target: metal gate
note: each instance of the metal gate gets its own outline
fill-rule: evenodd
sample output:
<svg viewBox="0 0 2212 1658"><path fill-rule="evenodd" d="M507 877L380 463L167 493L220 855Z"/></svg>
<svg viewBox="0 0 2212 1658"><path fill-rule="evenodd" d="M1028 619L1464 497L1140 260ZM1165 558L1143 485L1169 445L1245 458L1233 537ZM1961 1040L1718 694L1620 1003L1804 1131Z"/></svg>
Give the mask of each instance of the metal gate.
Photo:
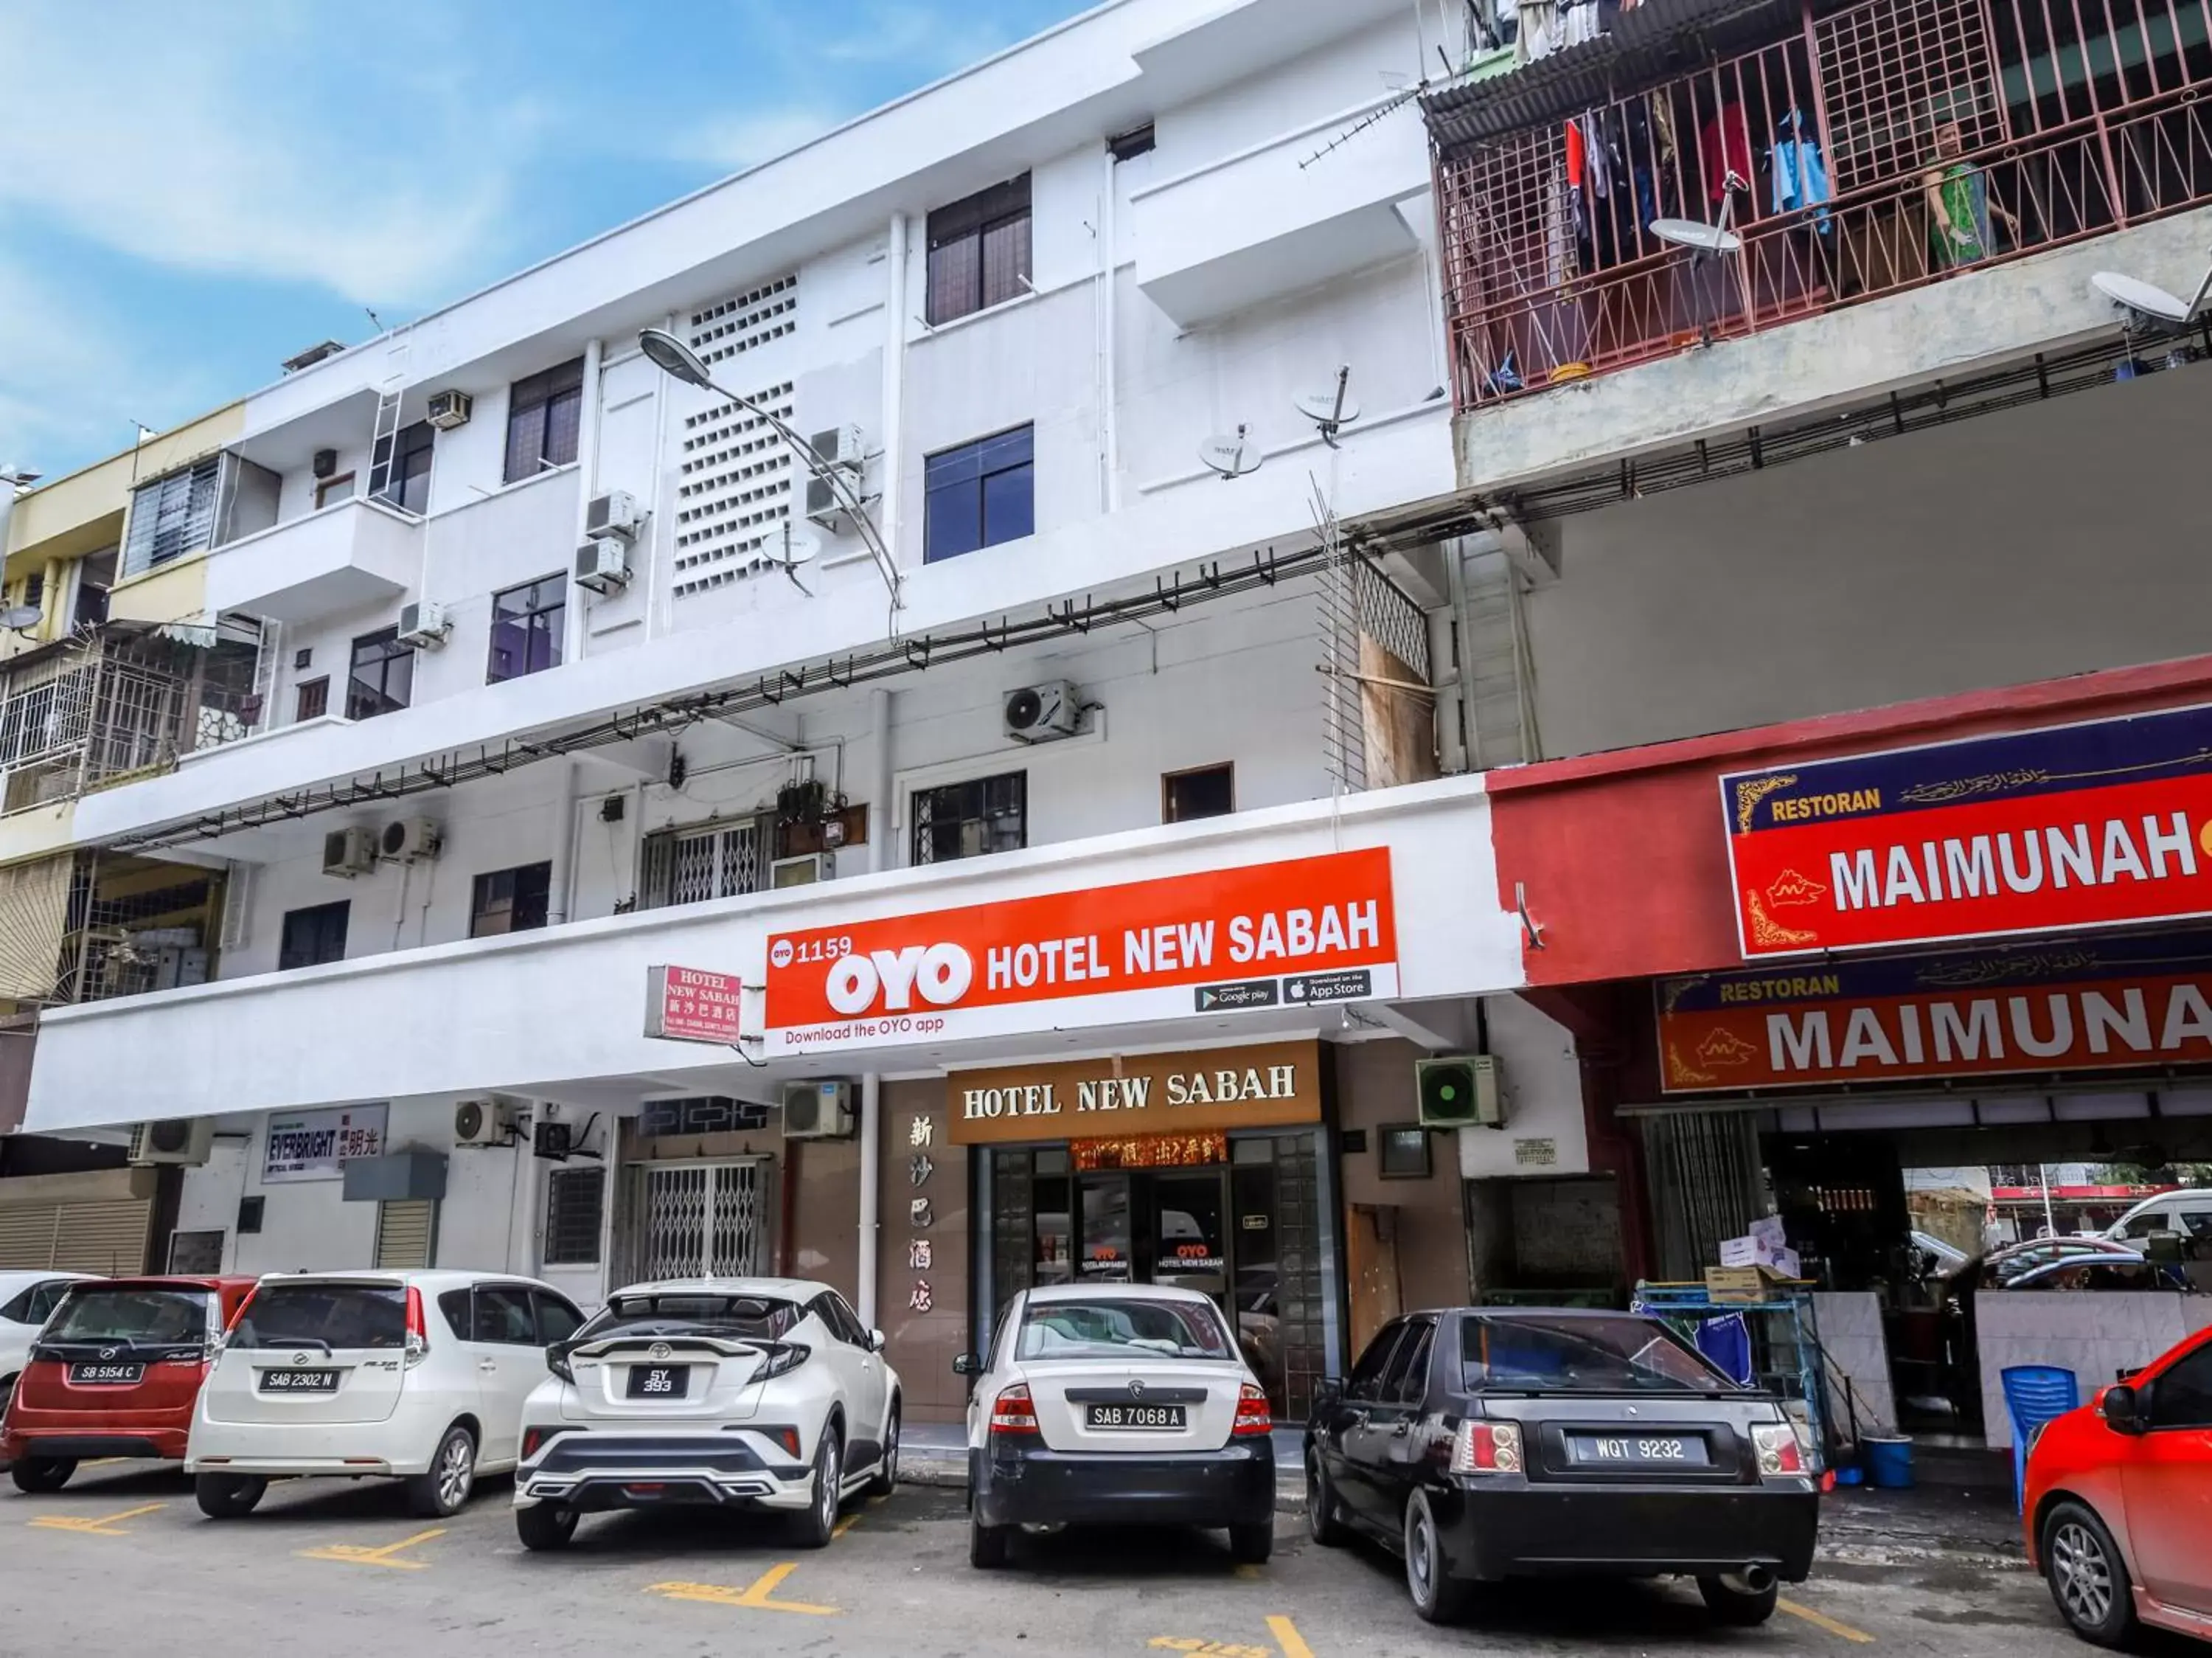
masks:
<svg viewBox="0 0 2212 1658"><path fill-rule="evenodd" d="M643 1280L754 1276L763 1271L766 1219L764 1158L714 1162L691 1161L640 1166L635 1277Z"/></svg>

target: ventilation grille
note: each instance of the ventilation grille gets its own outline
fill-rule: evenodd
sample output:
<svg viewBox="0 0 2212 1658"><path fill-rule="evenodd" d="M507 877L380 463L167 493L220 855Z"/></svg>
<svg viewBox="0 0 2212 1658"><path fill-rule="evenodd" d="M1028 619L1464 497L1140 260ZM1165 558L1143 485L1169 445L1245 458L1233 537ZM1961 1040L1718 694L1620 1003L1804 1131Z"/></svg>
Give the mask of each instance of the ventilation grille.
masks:
<svg viewBox="0 0 2212 1658"><path fill-rule="evenodd" d="M794 274L765 283L696 312L690 318L689 344L709 365L730 360L797 331L798 277Z"/></svg>
<svg viewBox="0 0 2212 1658"><path fill-rule="evenodd" d="M690 596L743 579L763 567L765 552L780 548L792 510L793 456L767 420L732 403L720 403L684 420L675 531L674 596ZM787 381L751 393L751 400L787 423L794 418L793 383Z"/></svg>

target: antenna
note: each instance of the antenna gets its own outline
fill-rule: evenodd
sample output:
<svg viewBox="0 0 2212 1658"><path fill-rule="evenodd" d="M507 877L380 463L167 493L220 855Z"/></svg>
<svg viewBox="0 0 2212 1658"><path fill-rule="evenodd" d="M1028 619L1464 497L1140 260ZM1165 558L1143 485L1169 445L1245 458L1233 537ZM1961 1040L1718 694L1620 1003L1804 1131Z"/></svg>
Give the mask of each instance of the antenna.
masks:
<svg viewBox="0 0 2212 1658"><path fill-rule="evenodd" d="M43 615L41 606L27 604L10 607L0 612L0 627L20 633L27 631L40 622Z"/></svg>
<svg viewBox="0 0 2212 1658"><path fill-rule="evenodd" d="M1348 389L1349 364L1340 367L1334 386L1301 393L1293 399L1299 412L1316 424L1324 444L1332 448L1340 448L1336 437L1342 426L1358 419L1360 411L1358 404L1350 395Z"/></svg>
<svg viewBox="0 0 2212 1658"><path fill-rule="evenodd" d="M783 571L801 593L811 598L814 594L799 580L798 571L803 566L811 562L820 554L820 542L810 534L795 533L790 522L787 520L782 526L780 542L765 545L759 554L763 562Z"/></svg>
<svg viewBox="0 0 2212 1658"><path fill-rule="evenodd" d="M2129 326L2157 333L2178 333L2188 329L2212 292L2212 269L2209 269L2192 299L2186 302L2154 284L2119 272L2097 271L2091 278L2092 287L2128 314Z"/></svg>
<svg viewBox="0 0 2212 1658"><path fill-rule="evenodd" d="M1213 436L1203 441L1199 447L1199 455L1204 464L1229 481L1258 470L1263 458L1257 447L1249 441L1248 425L1239 424L1233 436Z"/></svg>
<svg viewBox="0 0 2212 1658"><path fill-rule="evenodd" d="M1298 162L1302 171L1347 143L1366 130L1377 125L1395 112L1422 95L1432 83L1425 79L1404 89L1378 107L1342 129L1323 146Z"/></svg>

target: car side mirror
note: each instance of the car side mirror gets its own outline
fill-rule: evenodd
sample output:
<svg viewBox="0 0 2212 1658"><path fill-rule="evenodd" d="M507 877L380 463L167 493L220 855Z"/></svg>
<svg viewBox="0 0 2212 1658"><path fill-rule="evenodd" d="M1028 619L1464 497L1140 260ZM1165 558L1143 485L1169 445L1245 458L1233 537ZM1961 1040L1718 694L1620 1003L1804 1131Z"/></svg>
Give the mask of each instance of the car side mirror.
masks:
<svg viewBox="0 0 2212 1658"><path fill-rule="evenodd" d="M867 1333L867 1343L870 1352L881 1353L887 1344L887 1338L884 1332L878 1328L871 1328Z"/></svg>
<svg viewBox="0 0 2212 1658"><path fill-rule="evenodd" d="M980 1374L984 1368L978 1356L963 1352L954 1358L952 1367L954 1373L963 1376L970 1376Z"/></svg>
<svg viewBox="0 0 2212 1658"><path fill-rule="evenodd" d="M2144 1432L2145 1423L2138 1390L2133 1385L2116 1384L2106 1390L2103 1397L2102 1412L2108 1427L2117 1433L2133 1435Z"/></svg>
<svg viewBox="0 0 2212 1658"><path fill-rule="evenodd" d="M1315 1394L1316 1403L1322 1405L1332 1405L1340 1401L1344 1394L1344 1382L1340 1377L1326 1377L1317 1384Z"/></svg>

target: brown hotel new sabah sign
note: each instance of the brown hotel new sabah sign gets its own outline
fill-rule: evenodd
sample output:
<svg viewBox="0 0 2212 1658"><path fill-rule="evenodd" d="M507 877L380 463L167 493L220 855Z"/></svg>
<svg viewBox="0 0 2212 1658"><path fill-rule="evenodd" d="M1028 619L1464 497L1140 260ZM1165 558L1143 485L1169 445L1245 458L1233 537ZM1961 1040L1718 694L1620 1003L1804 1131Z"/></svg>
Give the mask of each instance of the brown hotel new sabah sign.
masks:
<svg viewBox="0 0 2212 1658"><path fill-rule="evenodd" d="M1309 1039L1202 1051L1133 1056L953 1073L948 1078L950 1141L958 1145L1189 1133L1307 1124L1320 1121L1319 1042Z"/></svg>

